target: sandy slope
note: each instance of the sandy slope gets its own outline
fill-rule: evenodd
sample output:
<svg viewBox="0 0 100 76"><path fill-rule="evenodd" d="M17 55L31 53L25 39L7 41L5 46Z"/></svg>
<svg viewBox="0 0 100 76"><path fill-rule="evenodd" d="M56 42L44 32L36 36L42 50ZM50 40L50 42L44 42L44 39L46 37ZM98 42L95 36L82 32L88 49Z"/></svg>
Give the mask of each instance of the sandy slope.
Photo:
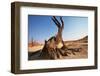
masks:
<svg viewBox="0 0 100 76"><path fill-rule="evenodd" d="M30 47L28 48L28 52L35 52L43 48L43 45L36 45L38 46Z"/></svg>

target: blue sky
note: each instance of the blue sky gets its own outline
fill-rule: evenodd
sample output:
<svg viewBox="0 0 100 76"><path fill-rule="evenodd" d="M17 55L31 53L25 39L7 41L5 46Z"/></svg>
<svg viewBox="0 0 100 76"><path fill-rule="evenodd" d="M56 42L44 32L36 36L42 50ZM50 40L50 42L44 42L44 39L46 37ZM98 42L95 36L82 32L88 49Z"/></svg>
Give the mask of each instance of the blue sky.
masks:
<svg viewBox="0 0 100 76"><path fill-rule="evenodd" d="M32 38L36 41L43 43L45 41L43 40L48 40L50 37L55 36L57 32L57 28L55 24L54 23L51 18L52 18L52 16L48 16L36 15L28 15L28 37L29 43L32 39ZM87 35L88 35L88 17L81 17L75 16L77 17L73 16L62 16L64 23L64 27L63 34L62 36L64 41L71 40L76 40L81 38ZM59 16L56 16L58 20L59 20Z"/></svg>

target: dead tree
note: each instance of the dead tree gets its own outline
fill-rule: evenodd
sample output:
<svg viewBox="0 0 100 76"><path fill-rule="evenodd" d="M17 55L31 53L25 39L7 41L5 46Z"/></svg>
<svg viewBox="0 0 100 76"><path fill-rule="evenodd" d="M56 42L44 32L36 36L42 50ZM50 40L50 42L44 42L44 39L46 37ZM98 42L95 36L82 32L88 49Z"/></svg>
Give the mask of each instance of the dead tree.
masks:
<svg viewBox="0 0 100 76"><path fill-rule="evenodd" d="M62 36L62 34L64 27L64 22L62 18L63 17L60 17L60 21L58 20L57 19L54 15L52 18L52 19L56 26L57 26L58 30L56 36L51 37L48 41L45 41L44 48L42 50L42 54L41 52L40 56L48 59L55 59L62 58L62 56L66 56L64 55L69 56L67 55L68 53L64 50L68 50L66 48L62 48L65 46ZM60 22L61 22L61 23L60 24Z"/></svg>

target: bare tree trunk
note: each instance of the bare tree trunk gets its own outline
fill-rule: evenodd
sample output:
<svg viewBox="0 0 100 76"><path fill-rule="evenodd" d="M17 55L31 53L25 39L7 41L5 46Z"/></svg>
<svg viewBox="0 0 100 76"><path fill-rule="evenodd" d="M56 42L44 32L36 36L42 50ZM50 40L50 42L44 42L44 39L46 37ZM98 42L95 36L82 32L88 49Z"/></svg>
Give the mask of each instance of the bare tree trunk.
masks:
<svg viewBox="0 0 100 76"><path fill-rule="evenodd" d="M63 43L62 44L63 47L65 45L62 37L62 33L64 28L64 22L62 18L63 17L60 17L60 21L57 20L55 16L53 16L52 19L53 21L56 25L58 29L57 35L55 36L56 40L56 45L59 45L59 43ZM61 23L60 24L60 22L61 22Z"/></svg>

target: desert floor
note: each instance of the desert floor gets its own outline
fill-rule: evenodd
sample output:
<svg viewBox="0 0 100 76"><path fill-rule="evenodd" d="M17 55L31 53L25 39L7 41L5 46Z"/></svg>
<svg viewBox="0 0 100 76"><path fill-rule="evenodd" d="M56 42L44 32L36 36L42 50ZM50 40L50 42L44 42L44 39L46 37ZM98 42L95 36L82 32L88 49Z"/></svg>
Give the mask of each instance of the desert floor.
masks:
<svg viewBox="0 0 100 76"><path fill-rule="evenodd" d="M66 46L70 49L75 49L80 48L80 51L78 52L74 52L74 54L70 54L67 56L65 56L59 59L78 59L82 58L80 59L88 58L88 43L80 42L76 42L72 41L70 42L65 42ZM29 47L28 51L29 49L28 54L28 60L37 60L42 58L39 58L39 55L41 51L41 50L43 47L43 45L37 45L39 46ZM71 52L69 49L68 52Z"/></svg>

